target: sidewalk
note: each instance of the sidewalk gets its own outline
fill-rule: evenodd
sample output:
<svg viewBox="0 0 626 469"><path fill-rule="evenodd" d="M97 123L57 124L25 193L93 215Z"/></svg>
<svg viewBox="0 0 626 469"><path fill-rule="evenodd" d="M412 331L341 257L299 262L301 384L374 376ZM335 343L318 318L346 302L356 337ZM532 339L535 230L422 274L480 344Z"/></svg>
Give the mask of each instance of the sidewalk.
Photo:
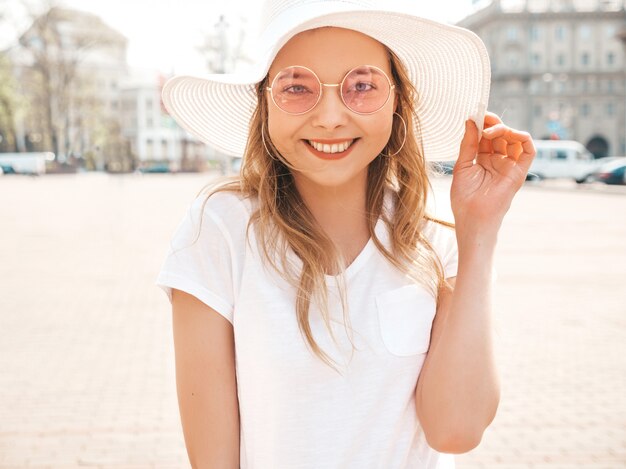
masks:
<svg viewBox="0 0 626 469"><path fill-rule="evenodd" d="M170 237L191 199L207 180L207 175L126 175L85 174L35 178L5 177L0 182L0 227L0 469L103 469L188 468L177 408L169 304L164 294L153 284ZM498 344L503 390L499 414L475 452L457 457L457 469L564 469L577 468L614 469L626 466L626 196L565 190L549 191L535 187L521 191L502 230L497 260L498 286L496 297ZM448 179L441 179L434 185L445 192Z"/></svg>

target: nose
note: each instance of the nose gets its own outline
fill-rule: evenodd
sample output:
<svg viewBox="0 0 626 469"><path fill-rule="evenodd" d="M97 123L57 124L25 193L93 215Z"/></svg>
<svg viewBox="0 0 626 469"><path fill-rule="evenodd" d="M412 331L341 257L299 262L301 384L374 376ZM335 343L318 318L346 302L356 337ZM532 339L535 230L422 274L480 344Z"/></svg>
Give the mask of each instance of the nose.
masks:
<svg viewBox="0 0 626 469"><path fill-rule="evenodd" d="M314 114L313 125L332 130L345 125L347 121L347 114L349 111L344 104L341 98L339 85L328 85L324 84L322 87L320 100L313 110Z"/></svg>

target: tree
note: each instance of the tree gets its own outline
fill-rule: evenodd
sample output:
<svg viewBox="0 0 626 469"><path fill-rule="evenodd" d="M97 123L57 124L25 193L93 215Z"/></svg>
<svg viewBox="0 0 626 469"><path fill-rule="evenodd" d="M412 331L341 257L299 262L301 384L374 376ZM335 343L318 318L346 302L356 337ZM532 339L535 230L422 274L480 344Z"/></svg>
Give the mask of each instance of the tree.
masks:
<svg viewBox="0 0 626 469"><path fill-rule="evenodd" d="M59 7L49 3L43 14L32 15L32 24L20 37L22 62L20 70L20 81L25 95L29 97L29 114L24 126L28 129L25 141L40 150L55 151L58 162L63 163L76 154L81 155L89 152L100 157L96 162L96 167L102 168L107 155L95 149L104 128L113 132L109 137L115 139L119 137L118 127L109 123L116 119L119 106L119 81L127 72L125 54L127 41L125 37L102 22L100 18L93 14ZM29 138L32 133L40 139Z"/></svg>
<svg viewBox="0 0 626 469"><path fill-rule="evenodd" d="M79 65L86 53L100 42L100 38L84 30L68 31L68 25L72 20L70 11L51 5L46 12L34 18L32 25L19 39L20 45L30 52L31 64L24 77L32 93L35 118L41 123L44 145L63 158L68 154L71 143L69 136L70 118L73 113L72 106L78 80Z"/></svg>
<svg viewBox="0 0 626 469"><path fill-rule="evenodd" d="M6 51L0 51L0 151L9 152L18 152L17 132L15 125L15 119L20 103L17 84L13 76L12 64ZM4 10L5 2L0 2L0 26L6 23L7 19Z"/></svg>
<svg viewBox="0 0 626 469"><path fill-rule="evenodd" d="M15 125L15 121L16 115L20 101L18 97L17 85L12 73L12 67L10 62L5 54L0 53L0 151L14 152L18 151L17 133Z"/></svg>
<svg viewBox="0 0 626 469"><path fill-rule="evenodd" d="M233 71L237 63L241 61L251 62L250 60L243 52L243 45L245 41L245 18L240 17L238 22L239 26L235 32L237 37L233 37L233 31L230 24L222 14L211 32L205 36L204 43L196 48L204 57L208 69L210 73L225 73Z"/></svg>

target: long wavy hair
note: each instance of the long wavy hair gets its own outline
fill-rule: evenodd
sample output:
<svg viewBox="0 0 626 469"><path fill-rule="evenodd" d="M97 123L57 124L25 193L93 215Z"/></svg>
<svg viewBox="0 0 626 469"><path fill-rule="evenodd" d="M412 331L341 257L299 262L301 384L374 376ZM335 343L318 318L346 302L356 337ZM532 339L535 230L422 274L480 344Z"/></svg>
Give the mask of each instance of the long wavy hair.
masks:
<svg viewBox="0 0 626 469"><path fill-rule="evenodd" d="M257 208L250 218L247 230L254 229L264 260L292 285L297 292L295 310L300 331L312 351L325 363L340 373L331 357L314 341L309 318L312 303L318 307L330 336L336 342L330 323L328 304L328 293L325 277L326 272L341 272L345 270L345 264L334 244L317 223L296 188L291 171L266 133L268 117L268 99L265 92L269 76L256 85L258 104L251 119L248 139L239 176L223 180L202 189L207 201L212 194L222 191L232 191L257 200ZM387 145L368 167L366 198L366 211L369 234L374 244L386 259L416 282L425 286L436 297L445 283L443 269L438 257L422 232L425 223L429 220L452 226L429 216L426 210L427 198L430 187L428 166L419 139L419 122L415 110L415 104L419 98L404 67L395 54L388 50L391 71L397 97L396 111L406 121L406 130L401 120L394 117L391 134ZM375 227L379 219L383 220L389 232L390 246L386 247L377 236ZM343 309L344 327L351 338L344 282L339 281ZM388 213L383 209L386 194L391 194L393 210ZM299 262L290 261L289 252L295 253Z"/></svg>

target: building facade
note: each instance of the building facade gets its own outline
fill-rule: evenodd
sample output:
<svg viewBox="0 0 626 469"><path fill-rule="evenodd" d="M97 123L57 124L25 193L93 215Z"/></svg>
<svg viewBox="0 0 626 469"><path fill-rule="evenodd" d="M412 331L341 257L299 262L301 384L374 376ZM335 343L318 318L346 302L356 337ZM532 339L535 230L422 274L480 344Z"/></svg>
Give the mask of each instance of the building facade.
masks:
<svg viewBox="0 0 626 469"><path fill-rule="evenodd" d="M225 160L217 154L181 129L163 110L160 94L164 79L156 72L151 72L148 79L145 72L131 71L127 63L127 39L95 15L77 10L54 7L34 19L32 24L21 36L17 44L3 53L10 59L23 104L23 112L16 112L14 126L18 151L45 151L55 153L55 166L126 172L142 167L161 165L173 171L202 170L210 159Z"/></svg>
<svg viewBox="0 0 626 469"><path fill-rule="evenodd" d="M55 162L61 164L78 159L88 158L91 164L99 169L105 168L108 158L125 153L125 143L121 137L118 118L119 108L119 85L128 76L128 66L126 60L127 38L107 25L98 17L89 13L68 9L53 7L34 19L30 27L21 35L17 44L8 50L7 55L12 63L24 106L16 123L18 148L22 151L51 151L55 153Z"/></svg>
<svg viewBox="0 0 626 469"><path fill-rule="evenodd" d="M205 169L207 161L211 159L220 159L213 150L190 135L178 126L173 119L164 110L160 99L162 80L156 73L153 80L141 79L137 77L123 85L121 92L121 120L124 135L130 143L131 152L136 158L139 167L148 168L158 165L165 166L172 171L197 171Z"/></svg>
<svg viewBox="0 0 626 469"><path fill-rule="evenodd" d="M597 0L531 0L517 1L495 0L463 20L458 24L475 32L484 42L490 54L492 73L492 85L489 107L513 127L530 131L535 139L560 138L580 141L597 157L613 155L626 155L626 71L625 54L620 35L626 26L626 14L623 1Z"/></svg>

